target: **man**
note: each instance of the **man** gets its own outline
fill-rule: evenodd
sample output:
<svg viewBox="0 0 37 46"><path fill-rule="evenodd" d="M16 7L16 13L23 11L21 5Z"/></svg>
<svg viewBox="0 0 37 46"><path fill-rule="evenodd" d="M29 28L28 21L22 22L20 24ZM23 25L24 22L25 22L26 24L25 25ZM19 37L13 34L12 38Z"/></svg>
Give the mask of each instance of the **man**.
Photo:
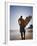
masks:
<svg viewBox="0 0 37 46"><path fill-rule="evenodd" d="M18 22L20 26L20 31L22 40L25 39L25 30L23 25L25 23L23 21L25 20L21 17L23 16L21 16L18 21ZM23 36L24 33L24 38Z"/></svg>

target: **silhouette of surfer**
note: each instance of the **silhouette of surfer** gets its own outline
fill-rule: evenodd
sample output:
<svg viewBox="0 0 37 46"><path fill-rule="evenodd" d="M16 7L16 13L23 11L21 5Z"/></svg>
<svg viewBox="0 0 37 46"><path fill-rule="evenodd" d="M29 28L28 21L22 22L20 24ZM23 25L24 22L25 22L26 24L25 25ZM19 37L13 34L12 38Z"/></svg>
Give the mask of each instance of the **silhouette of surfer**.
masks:
<svg viewBox="0 0 37 46"><path fill-rule="evenodd" d="M27 18L24 20L21 15L19 19L18 20L18 21L20 28L21 38L24 39L25 39L25 28L27 24L28 24L32 17L32 16L25 17ZM24 33L24 38L23 36ZM32 28L32 25L31 26Z"/></svg>
<svg viewBox="0 0 37 46"><path fill-rule="evenodd" d="M22 18L22 16L20 16L20 18L18 19L18 22L20 26L21 39L22 38L22 40L25 39L25 27L23 26L23 21L25 20ZM24 34L24 35L23 34ZM24 36L24 37L23 37Z"/></svg>

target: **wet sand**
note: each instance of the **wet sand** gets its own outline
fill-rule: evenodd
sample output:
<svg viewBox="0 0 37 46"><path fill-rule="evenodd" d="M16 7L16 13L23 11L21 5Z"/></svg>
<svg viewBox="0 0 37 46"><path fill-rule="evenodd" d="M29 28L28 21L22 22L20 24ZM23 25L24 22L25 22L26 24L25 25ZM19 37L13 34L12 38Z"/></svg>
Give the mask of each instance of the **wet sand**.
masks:
<svg viewBox="0 0 37 46"><path fill-rule="evenodd" d="M10 31L10 40L22 40L21 37L21 36L20 32L16 31L17 32L13 31ZM33 32L25 32L25 40L31 40L33 36Z"/></svg>

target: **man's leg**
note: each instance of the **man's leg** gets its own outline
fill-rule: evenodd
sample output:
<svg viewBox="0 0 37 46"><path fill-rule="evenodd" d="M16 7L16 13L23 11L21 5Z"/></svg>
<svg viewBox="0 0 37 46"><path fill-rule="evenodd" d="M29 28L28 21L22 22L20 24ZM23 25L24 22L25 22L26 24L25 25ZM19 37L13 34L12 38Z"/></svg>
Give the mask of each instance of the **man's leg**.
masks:
<svg viewBox="0 0 37 46"><path fill-rule="evenodd" d="M24 33L24 41L25 39L25 31Z"/></svg>
<svg viewBox="0 0 37 46"><path fill-rule="evenodd" d="M21 37L23 41L23 32L21 32Z"/></svg>

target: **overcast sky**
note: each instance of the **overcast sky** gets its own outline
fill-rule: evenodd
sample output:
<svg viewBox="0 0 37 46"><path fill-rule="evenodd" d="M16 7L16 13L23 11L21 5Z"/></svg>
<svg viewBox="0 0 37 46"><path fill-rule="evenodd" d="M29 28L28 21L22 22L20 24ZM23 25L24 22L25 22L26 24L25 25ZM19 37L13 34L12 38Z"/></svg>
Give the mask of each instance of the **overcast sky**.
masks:
<svg viewBox="0 0 37 46"><path fill-rule="evenodd" d="M31 6L32 7L28 6L10 6L10 24L11 30L15 30L20 28L19 27L18 20L20 16L23 16L24 20L26 18L24 17L31 15L32 17L33 13L33 7ZM31 23L32 25L32 19L28 25L28 27Z"/></svg>

